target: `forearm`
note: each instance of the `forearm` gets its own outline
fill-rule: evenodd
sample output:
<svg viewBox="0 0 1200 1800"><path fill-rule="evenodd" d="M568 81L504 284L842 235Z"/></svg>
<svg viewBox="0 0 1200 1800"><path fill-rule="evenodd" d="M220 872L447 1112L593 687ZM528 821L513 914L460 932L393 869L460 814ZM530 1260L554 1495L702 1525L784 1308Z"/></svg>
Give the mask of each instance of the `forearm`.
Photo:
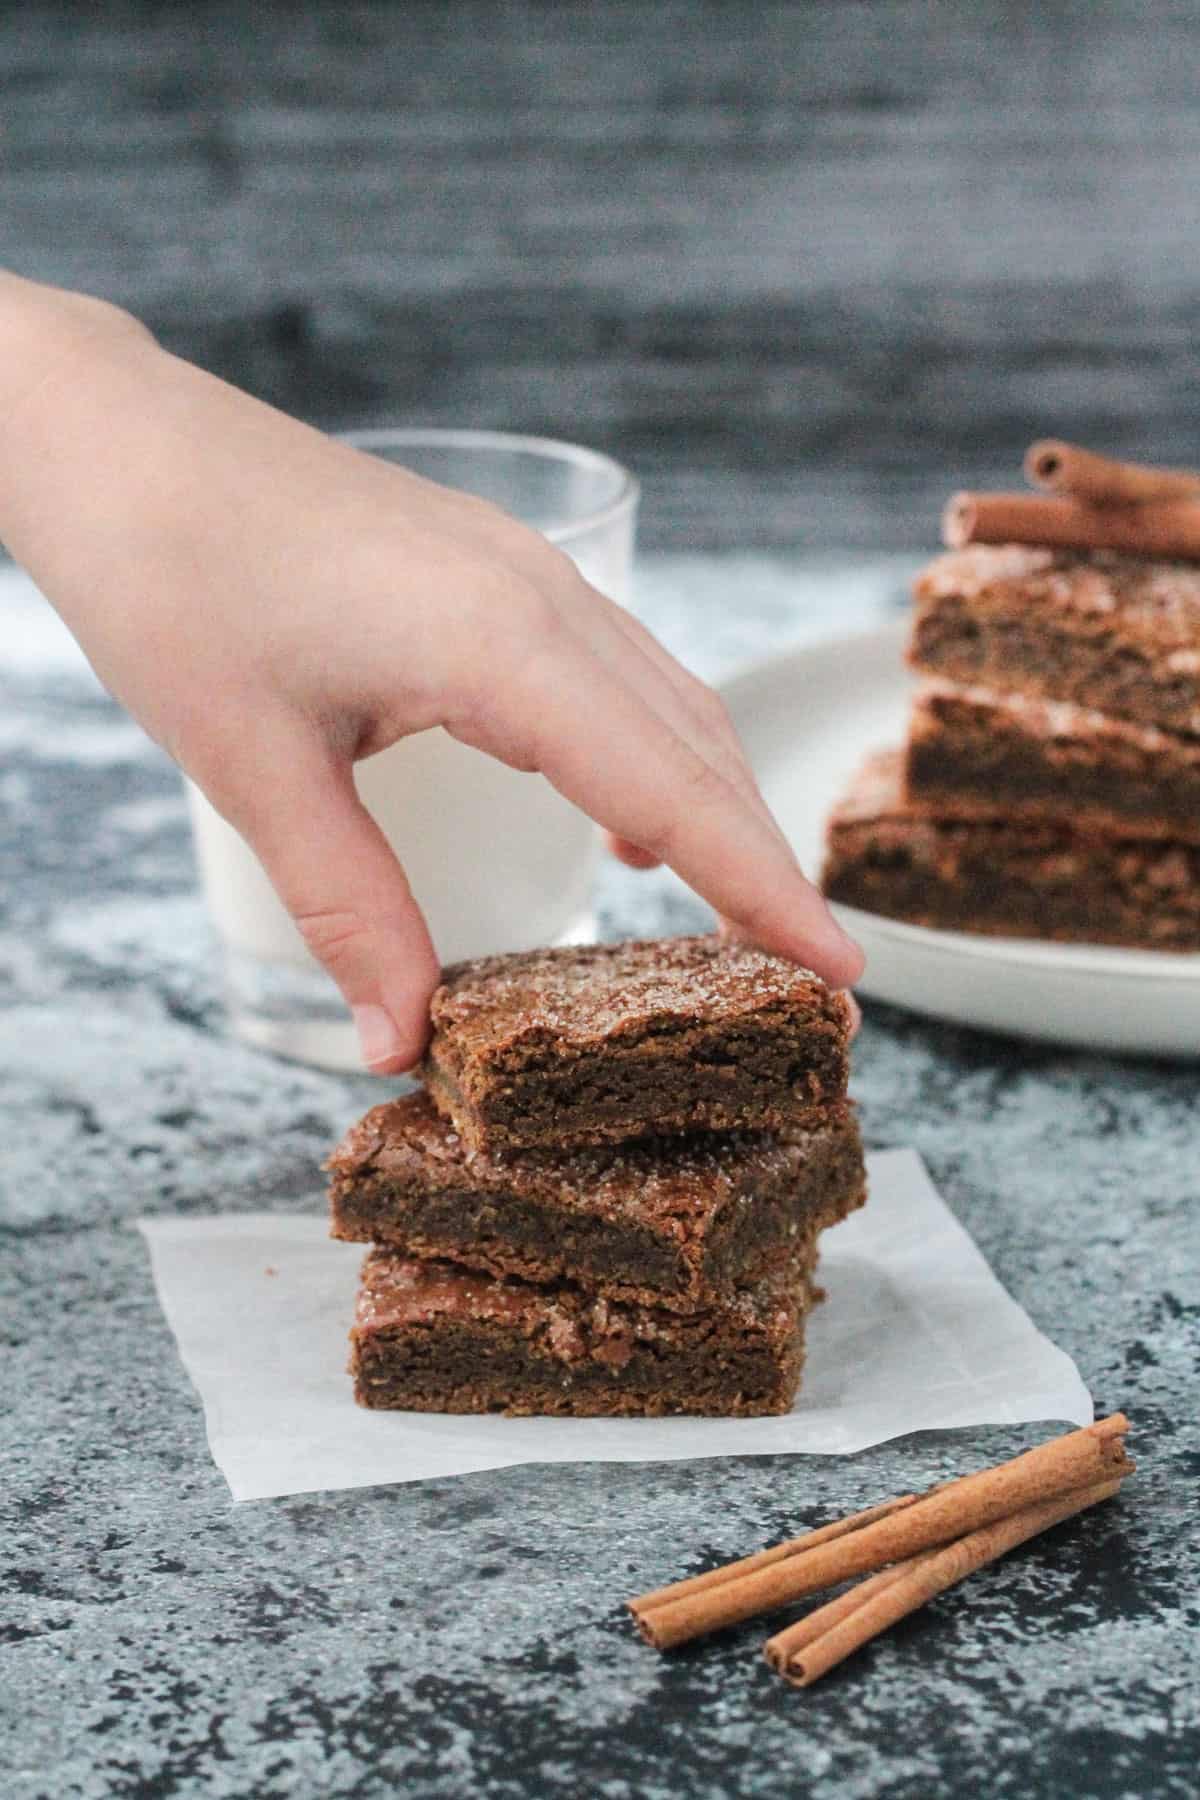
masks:
<svg viewBox="0 0 1200 1800"><path fill-rule="evenodd" d="M103 300L27 280L0 269L0 446L7 455L11 450L16 413L26 404L35 404L40 390L53 383L58 369L71 362L86 346L137 342L147 346L155 342L147 328L122 309Z"/></svg>
<svg viewBox="0 0 1200 1800"><path fill-rule="evenodd" d="M104 301L41 285L0 270L0 541L27 567L62 611L69 613L73 582L59 580L84 555L100 561L93 525L106 510L109 483L120 483L123 443L137 414L136 396L143 368L162 356L148 330L126 312Z"/></svg>
<svg viewBox="0 0 1200 1800"><path fill-rule="evenodd" d="M81 432L95 441L87 423L103 410L103 392L112 380L113 366L158 353L152 336L130 313L84 294L46 286L0 270L0 538L23 563L36 554L45 518L71 490L58 459L70 463L82 449Z"/></svg>

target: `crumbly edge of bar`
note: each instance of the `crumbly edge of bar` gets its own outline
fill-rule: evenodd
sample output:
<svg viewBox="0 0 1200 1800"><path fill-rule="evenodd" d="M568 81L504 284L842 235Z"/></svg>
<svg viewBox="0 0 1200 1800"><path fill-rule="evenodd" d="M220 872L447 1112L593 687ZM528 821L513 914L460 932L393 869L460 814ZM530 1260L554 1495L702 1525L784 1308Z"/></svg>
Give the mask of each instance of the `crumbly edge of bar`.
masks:
<svg viewBox="0 0 1200 1800"><path fill-rule="evenodd" d="M829 1104L843 1099L846 1091L848 1024L843 1018L820 1018L762 1032L710 1031L694 1024L671 1033L616 1050L612 1045L558 1068L478 1070L470 1093L435 1057L426 1069L430 1095L470 1146L491 1150L598 1144L687 1131L780 1130L792 1126L821 1127Z"/></svg>
<svg viewBox="0 0 1200 1800"><path fill-rule="evenodd" d="M766 1345L709 1347L702 1356L638 1347L619 1370L592 1361L569 1373L521 1341L508 1337L497 1351L497 1334L469 1327L411 1332L352 1359L356 1401L365 1407L456 1413L543 1414L565 1416L662 1416L678 1413L717 1416L749 1416L788 1412L796 1395L803 1361L803 1314L784 1350L773 1354Z"/></svg>

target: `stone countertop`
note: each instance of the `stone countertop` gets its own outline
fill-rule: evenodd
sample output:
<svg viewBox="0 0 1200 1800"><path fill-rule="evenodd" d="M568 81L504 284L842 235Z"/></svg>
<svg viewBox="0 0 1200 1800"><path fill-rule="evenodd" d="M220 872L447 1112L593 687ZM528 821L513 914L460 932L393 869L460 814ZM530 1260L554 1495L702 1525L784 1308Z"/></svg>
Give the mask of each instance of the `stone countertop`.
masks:
<svg viewBox="0 0 1200 1800"><path fill-rule="evenodd" d="M177 775L95 685L56 620L9 577L1 588L0 1101L7 1122L0 1193L3 1573L0 1786L6 1796L341 1795L755 1795L988 1797L1193 1795L1200 1738L1195 1667L1200 1261L1196 1253L1196 1070L1089 1056L973 1034L869 1006L854 1081L871 1145L912 1144L1006 1286L1079 1365L1100 1409L1127 1409L1142 1472L1121 1502L1028 1548L900 1626L809 1694L792 1693L765 1668L757 1622L666 1661L637 1641L621 1604L628 1596L869 1502L1015 1452L1039 1434L1011 1429L917 1436L850 1458L773 1457L644 1466L527 1467L451 1480L234 1506L207 1452L202 1416L159 1310L133 1217L151 1211L322 1207L321 1156L379 1085L281 1063L226 1041ZM670 642L706 673L893 604L900 563L832 569L734 557L653 559L642 567L640 609ZM609 936L692 928L704 915L667 880L608 869L600 916Z"/></svg>

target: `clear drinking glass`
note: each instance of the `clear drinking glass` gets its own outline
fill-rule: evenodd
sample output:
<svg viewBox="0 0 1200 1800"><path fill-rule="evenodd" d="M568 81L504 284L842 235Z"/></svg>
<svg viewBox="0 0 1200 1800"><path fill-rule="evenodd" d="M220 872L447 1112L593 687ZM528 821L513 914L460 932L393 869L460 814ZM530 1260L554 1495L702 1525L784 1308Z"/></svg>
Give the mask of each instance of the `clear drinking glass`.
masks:
<svg viewBox="0 0 1200 1800"><path fill-rule="evenodd" d="M541 777L512 771L437 729L417 734L356 766L355 777L362 798L395 848L426 915L441 961L546 944L588 941L593 934L591 893L597 845L593 825ZM489 499L537 529L571 556L588 580L620 603L629 597L638 486L626 469L600 453L563 442L482 430L384 429L347 434L348 442L445 485ZM358 1068L357 1040L339 991L309 953L252 852L193 785L187 787L205 897L222 946L229 1019L235 1035L278 1054L332 1068Z"/></svg>

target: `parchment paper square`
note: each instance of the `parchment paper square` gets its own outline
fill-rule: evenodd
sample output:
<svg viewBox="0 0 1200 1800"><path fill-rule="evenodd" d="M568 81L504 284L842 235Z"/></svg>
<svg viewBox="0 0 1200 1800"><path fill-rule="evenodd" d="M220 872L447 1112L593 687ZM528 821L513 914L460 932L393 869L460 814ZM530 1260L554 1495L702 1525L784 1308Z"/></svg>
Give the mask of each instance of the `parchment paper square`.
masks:
<svg viewBox="0 0 1200 1800"><path fill-rule="evenodd" d="M973 1242L945 1206L915 1151L893 1149L869 1157L870 1198L866 1207L823 1236L819 1278L829 1297L810 1317L803 1390L791 1414L759 1419L578 1419L480 1417L365 1411L354 1404L346 1371L347 1339L363 1246L332 1242L325 1217L260 1214L141 1219L160 1300L204 1409L211 1452L237 1500L448 1476L521 1463L603 1460L646 1461L789 1452L844 1454L920 1429L1038 1421L1091 1422L1093 1407L1074 1363L1044 1336L998 1282Z"/></svg>

